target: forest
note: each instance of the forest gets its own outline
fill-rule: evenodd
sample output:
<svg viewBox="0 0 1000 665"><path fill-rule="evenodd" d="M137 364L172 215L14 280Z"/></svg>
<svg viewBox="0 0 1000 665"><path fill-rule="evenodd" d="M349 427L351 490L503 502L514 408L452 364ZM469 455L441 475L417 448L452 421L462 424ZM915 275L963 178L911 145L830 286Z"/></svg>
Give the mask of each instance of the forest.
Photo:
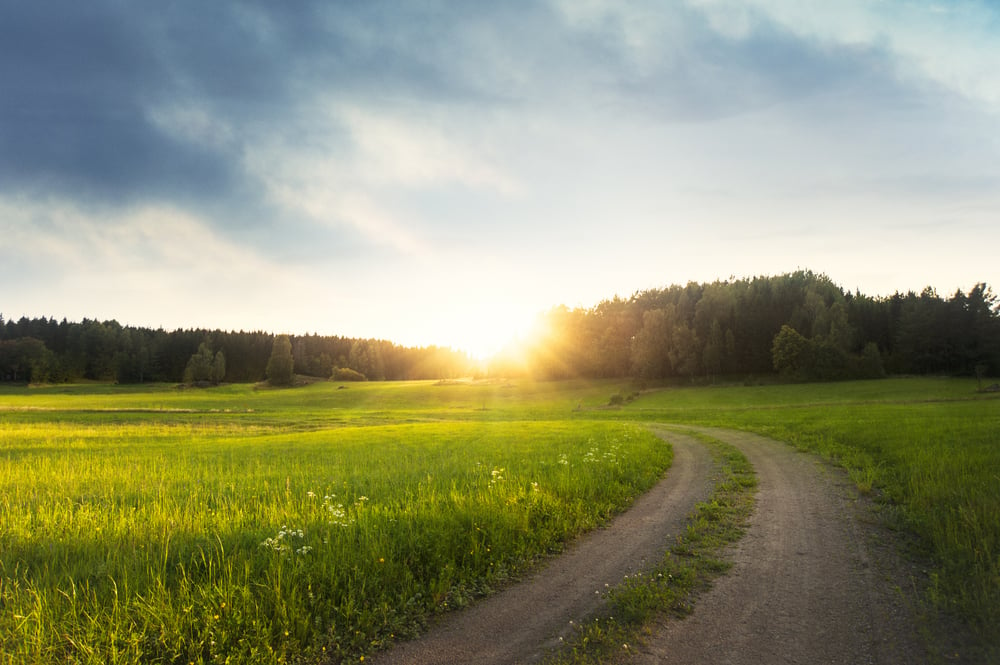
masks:
<svg viewBox="0 0 1000 665"><path fill-rule="evenodd" d="M3 321L0 316L0 380L18 382L64 382L88 380L128 383L190 381L190 370L206 351L209 355L209 375L192 377L199 381L240 383L264 381L277 335L265 332L229 332L199 329L182 329L169 332L121 325L116 321L84 320L78 323L45 318ZM377 339L359 339L312 335L290 336L295 373L303 376L325 378L388 380L453 378L470 372L470 360L465 353L435 346L412 348Z"/></svg>
<svg viewBox="0 0 1000 665"><path fill-rule="evenodd" d="M647 379L780 375L793 380L833 380L901 374L997 375L1000 371L1000 305L985 282L943 299L932 289L877 298L844 291L827 277L805 270L787 274L680 286L638 292L628 299L615 298L586 309L553 308L545 315L529 348L495 360L493 371L516 370L518 365L539 377L633 377Z"/></svg>
<svg viewBox="0 0 1000 665"><path fill-rule="evenodd" d="M441 347L404 347L385 340L313 335L289 336L295 373L309 377L377 380L444 379L473 374L496 376L531 375L542 379L635 377L640 380L690 380L775 375L791 380L832 380L879 377L888 374L1000 375L1000 305L987 283L943 298L932 289L878 298L845 291L826 276L805 270L787 274L672 286L606 300L590 308L555 307L540 316L536 332L528 340L497 355L486 367L479 367L463 352ZM121 383L190 381L192 364L204 356L212 382L256 382L264 379L277 336L272 333L194 329L167 331L121 325L115 320L71 322L49 318L6 320L0 314L0 381L20 382L115 381Z"/></svg>

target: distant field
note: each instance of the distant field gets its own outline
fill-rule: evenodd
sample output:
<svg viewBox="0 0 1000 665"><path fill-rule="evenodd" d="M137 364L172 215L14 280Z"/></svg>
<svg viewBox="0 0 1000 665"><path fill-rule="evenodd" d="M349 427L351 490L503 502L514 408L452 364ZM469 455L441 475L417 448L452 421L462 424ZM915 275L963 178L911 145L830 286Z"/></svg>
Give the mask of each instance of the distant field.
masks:
<svg viewBox="0 0 1000 665"><path fill-rule="evenodd" d="M1000 614L1000 398L974 393L975 381L907 379L835 384L649 390L635 397L626 383L553 382L319 384L292 390L269 390L240 385L203 390L93 385L0 390L0 662L226 662L282 662L334 653L356 658L392 638L411 633L433 612L460 604L623 508L670 466L670 449L633 422L682 422L752 429L831 456L847 466L861 489L889 498L895 522L917 534L936 562L932 602L957 613L987 639ZM606 406L618 392L634 397L619 409Z"/></svg>

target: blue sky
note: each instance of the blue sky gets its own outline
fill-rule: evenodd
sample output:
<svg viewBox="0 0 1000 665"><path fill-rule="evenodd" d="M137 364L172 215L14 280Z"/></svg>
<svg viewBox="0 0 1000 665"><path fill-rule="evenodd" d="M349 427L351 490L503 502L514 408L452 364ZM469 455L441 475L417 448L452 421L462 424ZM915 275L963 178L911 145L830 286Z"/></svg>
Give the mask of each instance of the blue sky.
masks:
<svg viewBox="0 0 1000 665"><path fill-rule="evenodd" d="M531 2L74 2L0 3L0 311L5 316L96 318L143 326L225 328L386 338L408 345L441 344L487 352L551 305L591 306L603 299L669 284L781 273L802 267L827 274L844 288L878 296L932 286L945 295L995 278L1000 228L1000 6L987 2L700 0L665 2L558 0Z"/></svg>

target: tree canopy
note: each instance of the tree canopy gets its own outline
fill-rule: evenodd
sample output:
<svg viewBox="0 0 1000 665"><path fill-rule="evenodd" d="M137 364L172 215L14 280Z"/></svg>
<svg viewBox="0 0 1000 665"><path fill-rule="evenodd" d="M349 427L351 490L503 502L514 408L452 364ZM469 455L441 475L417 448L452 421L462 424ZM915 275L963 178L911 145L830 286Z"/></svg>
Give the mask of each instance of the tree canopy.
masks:
<svg viewBox="0 0 1000 665"><path fill-rule="evenodd" d="M949 298L941 298L931 289L879 298L844 291L824 275L801 271L787 274L638 291L629 299L614 298L585 309L554 308L543 316L539 328L545 332L527 348L523 362L509 357L497 358L497 370L510 371L515 367L541 377L614 377L630 375L645 379L685 378L779 373L791 379L826 380L880 376L885 372L971 375L978 365L991 375L1000 374L1000 312L996 297L985 283L976 284L967 294L959 291Z"/></svg>

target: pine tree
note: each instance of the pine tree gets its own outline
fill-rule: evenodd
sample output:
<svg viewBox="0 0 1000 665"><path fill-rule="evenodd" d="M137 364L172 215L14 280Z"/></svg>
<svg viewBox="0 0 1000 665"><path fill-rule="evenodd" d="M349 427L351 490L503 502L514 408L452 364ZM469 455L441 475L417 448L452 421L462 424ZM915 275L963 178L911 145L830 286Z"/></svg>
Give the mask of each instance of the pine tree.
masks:
<svg viewBox="0 0 1000 665"><path fill-rule="evenodd" d="M292 385L294 376L293 370L294 365L291 342L288 335L278 335L274 340L271 355L266 368L266 375L272 385Z"/></svg>

